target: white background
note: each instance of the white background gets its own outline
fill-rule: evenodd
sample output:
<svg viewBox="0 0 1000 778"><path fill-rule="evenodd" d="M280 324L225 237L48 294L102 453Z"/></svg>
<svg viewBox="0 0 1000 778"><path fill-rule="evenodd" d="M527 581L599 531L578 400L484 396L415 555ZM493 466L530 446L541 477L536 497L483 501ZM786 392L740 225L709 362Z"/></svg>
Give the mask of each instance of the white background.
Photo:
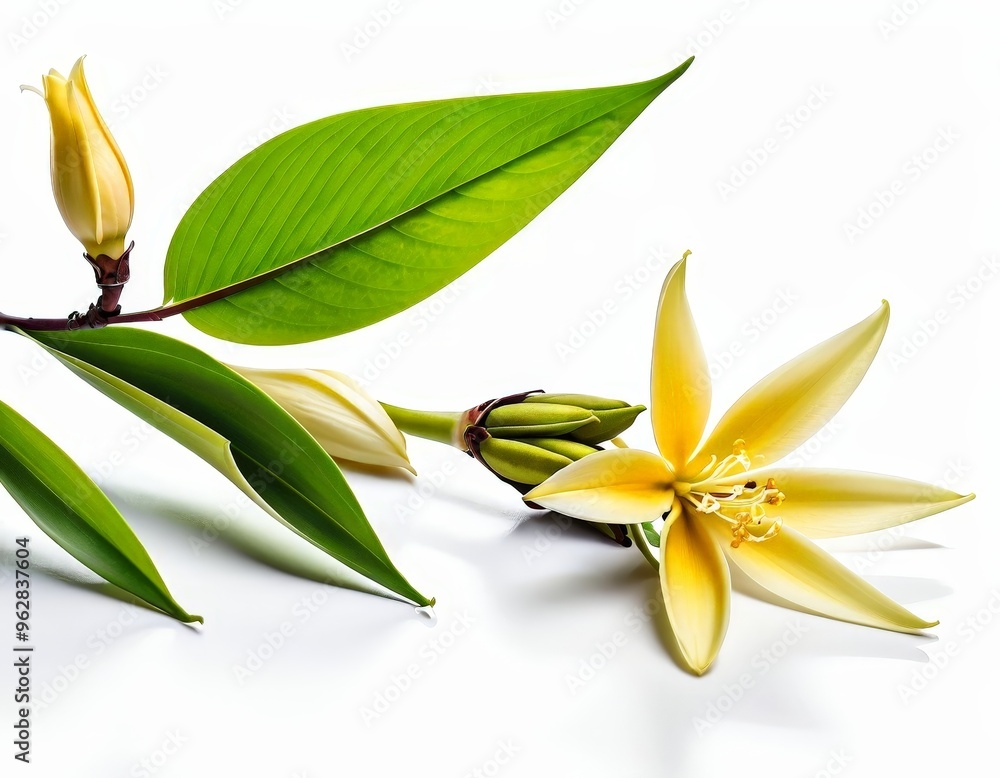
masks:
<svg viewBox="0 0 1000 778"><path fill-rule="evenodd" d="M831 430L796 455L801 463L889 472L979 492L976 502L896 532L828 544L844 562L921 615L942 620L926 639L818 619L735 593L728 639L712 672L696 679L672 663L655 626L636 619L635 609L657 600L655 579L640 555L522 508L516 495L459 453L420 440L410 444L419 479L347 473L396 562L419 588L439 598L435 624L397 602L323 585L338 566L243 501L234 487L173 441L153 432L12 335L3 337L0 394L78 458L122 508L182 605L207 617L204 628L190 628L130 603L45 538L7 496L0 497L0 547L9 564L17 534L33 538L35 688L50 704L36 715L32 766L11 765L14 704L3 691L2 773L47 776L193 776L576 775L769 776L982 774L994 762L1000 673L996 392L998 151L997 11L986 3L734 0L697 5L634 0L316 2L8 0L1 23L0 308L11 313L60 316L93 300L90 272L60 221L47 187L47 119L40 101L16 88L87 53L90 82L132 167L138 199L128 309L158 304L162 256L184 208L217 173L278 129L353 108L440 97L604 85L647 79L698 52L694 67L650 107L581 180L533 223L433 303L332 341L280 349L237 347L207 338L178 320L161 327L228 361L267 366L328 366L363 376L379 398L414 407L460 409L519 389L588 392L648 403L648 362L656 295L668 265L690 247L689 293L717 379L715 415L769 369L891 300L893 316L881 355ZM652 445L647 416L628 434L631 445ZM9 639L10 607L0 610L0 650ZM275 652L266 641L287 622L291 633ZM878 199L896 180L903 188L887 208ZM609 661L598 653L618 632L620 644ZM595 327L589 314L610 302L611 314ZM877 214L857 235L859 211ZM257 667L241 684L234 667Z"/></svg>

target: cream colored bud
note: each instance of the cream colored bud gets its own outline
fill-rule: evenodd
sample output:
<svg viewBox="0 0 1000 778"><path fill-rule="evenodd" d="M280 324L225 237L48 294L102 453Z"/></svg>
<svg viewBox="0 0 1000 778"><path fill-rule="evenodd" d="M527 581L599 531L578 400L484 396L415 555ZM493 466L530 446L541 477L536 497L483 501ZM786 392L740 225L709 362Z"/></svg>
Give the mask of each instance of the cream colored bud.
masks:
<svg viewBox="0 0 1000 778"><path fill-rule="evenodd" d="M306 369L294 370L269 370L230 366L261 389L280 405L306 429L334 459L384 467L400 467L415 473L407 457L405 439L380 404L350 377L334 371Z"/></svg>
<svg viewBox="0 0 1000 778"><path fill-rule="evenodd" d="M88 254L95 258L102 254L118 260L125 251L125 237L133 218L134 196L132 180L122 153L96 106L85 78L82 57L73 67L68 80L53 70L43 77L43 90L24 87L43 95L51 121L51 148L50 163L53 194L62 217L70 231L84 246Z"/></svg>

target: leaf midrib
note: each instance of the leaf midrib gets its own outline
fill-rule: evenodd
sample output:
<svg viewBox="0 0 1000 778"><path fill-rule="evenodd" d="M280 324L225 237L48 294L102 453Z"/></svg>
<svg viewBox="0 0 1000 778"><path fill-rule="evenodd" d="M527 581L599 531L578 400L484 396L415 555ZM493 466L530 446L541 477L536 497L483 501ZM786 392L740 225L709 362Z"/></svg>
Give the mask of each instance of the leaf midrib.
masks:
<svg viewBox="0 0 1000 778"><path fill-rule="evenodd" d="M529 149L517 156L513 157L478 175L469 177L438 193L366 229L320 248L304 256L269 270L247 277L259 279L261 283L284 273L295 266L312 261L318 256L380 229L391 222L424 206L441 196L482 177L489 175L511 161L532 152L605 117L625 105L639 99L660 88L663 77L644 82L649 87L632 95L604 111L589 121L567 130ZM169 301L171 305L179 305L209 293L214 293L245 283L246 278L220 287L214 287L210 290L189 296L179 300L173 299Z"/></svg>

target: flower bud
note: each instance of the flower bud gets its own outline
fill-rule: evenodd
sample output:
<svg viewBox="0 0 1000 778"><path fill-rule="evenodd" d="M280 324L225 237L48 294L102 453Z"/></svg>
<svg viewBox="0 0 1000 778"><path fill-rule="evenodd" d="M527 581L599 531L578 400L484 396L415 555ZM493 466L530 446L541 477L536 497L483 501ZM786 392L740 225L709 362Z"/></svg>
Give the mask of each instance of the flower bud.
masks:
<svg viewBox="0 0 1000 778"><path fill-rule="evenodd" d="M381 405L349 376L329 370L269 370L230 366L261 389L280 405L308 431L333 458L362 464L389 467L400 467L415 473L407 456L405 439Z"/></svg>
<svg viewBox="0 0 1000 778"><path fill-rule="evenodd" d="M95 259L103 255L117 261L125 252L125 237L132 221L134 198L132 180L123 156L95 104L85 78L82 57L73 67L68 80L53 70L43 77L43 90L25 87L42 95L48 108L51 124L51 144L50 165L53 194L62 217L70 231L84 246L89 256Z"/></svg>
<svg viewBox="0 0 1000 778"><path fill-rule="evenodd" d="M645 408L606 398L575 394L522 393L484 403L459 416L456 429L460 444L496 474L524 493L572 462L598 450L598 445L621 434Z"/></svg>
<svg viewBox="0 0 1000 778"><path fill-rule="evenodd" d="M554 437L569 434L598 422L598 418L588 410L570 405L558 404L528 404L523 402L514 404L498 406L491 410L484 421L484 425L493 437L505 438L532 437Z"/></svg>
<svg viewBox="0 0 1000 778"><path fill-rule="evenodd" d="M640 405L633 406L621 401L586 395L574 394L555 394L541 393L527 396L523 402L527 404L564 408L573 407L582 412L587 412L595 419L595 423L582 425L570 432L569 436L574 440L591 445L596 445L617 437L630 427L640 413L646 409Z"/></svg>
<svg viewBox="0 0 1000 778"><path fill-rule="evenodd" d="M487 465L496 473L511 482L533 486L541 483L569 464L599 450L574 441L557 438L530 438L510 439L490 437L479 442L479 453Z"/></svg>

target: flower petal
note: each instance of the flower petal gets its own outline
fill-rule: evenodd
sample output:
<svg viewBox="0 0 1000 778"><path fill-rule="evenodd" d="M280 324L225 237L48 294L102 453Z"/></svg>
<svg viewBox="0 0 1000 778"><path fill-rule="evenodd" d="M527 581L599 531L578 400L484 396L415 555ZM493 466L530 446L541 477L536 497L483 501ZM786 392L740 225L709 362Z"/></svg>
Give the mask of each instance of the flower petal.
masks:
<svg viewBox="0 0 1000 778"><path fill-rule="evenodd" d="M773 477L777 486L787 497L780 507L768 511L782 518L784 527L791 527L810 538L828 538L865 533L897 526L947 510L972 500L976 495L962 495L942 487L903 478L855 471L794 468L764 468L727 479L721 483L742 483L751 480L762 483Z"/></svg>
<svg viewBox="0 0 1000 778"><path fill-rule="evenodd" d="M651 453L632 449L613 449L594 453L565 467L524 496L525 500L578 519L603 523L632 524L644 523L659 518L670 509L674 496L672 487L673 475L663 458Z"/></svg>
<svg viewBox="0 0 1000 778"><path fill-rule="evenodd" d="M705 522L720 544L724 544L728 558L754 581L774 594L802 608L834 619L900 632L917 633L938 623L923 620L896 603L792 528L783 526L774 537L762 542L743 542L735 549L731 547L732 535L722 522Z"/></svg>
<svg viewBox="0 0 1000 778"><path fill-rule="evenodd" d="M675 471L682 469L703 436L711 405L711 381L707 361L692 315L685 291L686 254L671 270L662 287L655 329L651 375L651 414L654 433L659 451L672 465Z"/></svg>
<svg viewBox="0 0 1000 778"><path fill-rule="evenodd" d="M720 650L729 623L730 583L729 567L719 546L703 527L706 521L685 511L675 502L674 519L661 535L660 581L668 618L685 662L694 673L701 675L708 669Z"/></svg>
<svg viewBox="0 0 1000 778"><path fill-rule="evenodd" d="M260 388L300 423L334 459L343 460L383 467L400 467L416 473L408 459L405 439L381 405L351 377L331 370L275 370L229 366Z"/></svg>
<svg viewBox="0 0 1000 778"><path fill-rule="evenodd" d="M889 305L884 300L879 309L861 322L805 352L777 369L756 384L740 398L724 416L701 448L705 455L715 454L721 458L731 453L736 439L744 440L754 468L777 461L813 436L837 413L859 384L872 362L884 335L889 320Z"/></svg>
<svg viewBox="0 0 1000 778"><path fill-rule="evenodd" d="M70 230L81 242L95 244L100 242L101 223L99 194L92 153L78 105L73 93L72 84L57 74L43 76L44 95L51 122L50 169L54 197L64 220Z"/></svg>
<svg viewBox="0 0 1000 778"><path fill-rule="evenodd" d="M102 197L101 201L104 235L125 235L131 224L133 214L134 188L128 167L120 149L95 103L83 70L84 57L81 57L73 66L68 80L73 84L75 97L86 127L94 161L95 172Z"/></svg>

